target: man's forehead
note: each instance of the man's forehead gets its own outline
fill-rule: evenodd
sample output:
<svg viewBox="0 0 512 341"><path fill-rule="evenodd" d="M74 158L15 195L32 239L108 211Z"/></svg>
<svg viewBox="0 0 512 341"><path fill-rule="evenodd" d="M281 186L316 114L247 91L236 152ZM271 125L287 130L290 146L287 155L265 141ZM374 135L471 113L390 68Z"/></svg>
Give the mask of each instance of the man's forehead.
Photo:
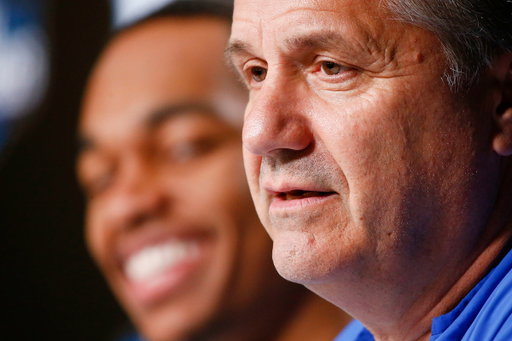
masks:
<svg viewBox="0 0 512 341"><path fill-rule="evenodd" d="M265 0L235 0L234 21L249 21L253 22L260 21L273 21L283 16L296 15L303 15L309 12L311 16L315 16L320 17L329 15L342 15L363 17L370 14L376 20L375 14L379 13L384 14L388 13L387 9L386 2L381 0L289 0L285 1Z"/></svg>
<svg viewBox="0 0 512 341"><path fill-rule="evenodd" d="M376 7L370 4L376 1L346 0L301 0L279 1L257 0L236 0L235 7L232 36L232 41L242 42L249 39L251 46L257 45L257 41L262 39L264 34L267 38L271 36L277 40L282 40L286 47L292 41L305 34L312 34L318 37L327 35L333 37L339 32L350 35L356 35L360 32L365 31L378 35L384 24L383 17L387 17L387 11L381 1L376 2Z"/></svg>
<svg viewBox="0 0 512 341"><path fill-rule="evenodd" d="M372 55L385 49L390 35L383 34L385 30L394 27L400 27L381 17L386 17L386 11L374 8L367 2L356 0L341 0L337 1L321 0L295 0L280 2L276 5L266 0L238 0L239 5L235 10L231 42L228 52L232 55L248 54L263 57L260 53L268 48L277 48L285 53L292 53L304 50L335 46L350 53L363 53ZM376 6L381 6L379 1ZM261 10L262 15L258 16Z"/></svg>

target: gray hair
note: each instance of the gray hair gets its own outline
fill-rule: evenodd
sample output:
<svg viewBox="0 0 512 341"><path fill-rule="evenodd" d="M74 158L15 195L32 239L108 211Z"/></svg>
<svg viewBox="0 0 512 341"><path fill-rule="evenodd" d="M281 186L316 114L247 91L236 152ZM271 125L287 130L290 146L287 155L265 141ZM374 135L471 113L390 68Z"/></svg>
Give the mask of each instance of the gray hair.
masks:
<svg viewBox="0 0 512 341"><path fill-rule="evenodd" d="M448 67L444 77L449 86L453 89L465 88L477 81L480 74L486 67L490 67L494 58L499 54L512 51L512 0L387 0L388 5L401 21L418 26L437 35L445 51Z"/></svg>

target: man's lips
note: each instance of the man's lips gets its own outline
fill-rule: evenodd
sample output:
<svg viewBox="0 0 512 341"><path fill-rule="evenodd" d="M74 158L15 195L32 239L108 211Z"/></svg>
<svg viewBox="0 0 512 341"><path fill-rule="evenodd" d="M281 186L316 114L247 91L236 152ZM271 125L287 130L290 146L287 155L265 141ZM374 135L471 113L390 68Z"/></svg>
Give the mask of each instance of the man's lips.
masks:
<svg viewBox="0 0 512 341"><path fill-rule="evenodd" d="M323 204L327 200L336 194L336 192L322 186L306 185L274 184L263 188L270 197L270 207L269 207L271 215L289 214L296 210L301 210Z"/></svg>
<svg viewBox="0 0 512 341"><path fill-rule="evenodd" d="M323 197L331 195L335 193L336 192L330 191L315 191L295 190L291 190L293 191L283 192L277 193L276 197L282 200L296 200L315 197Z"/></svg>
<svg viewBox="0 0 512 341"><path fill-rule="evenodd" d="M287 192L281 192L273 196L273 198L270 203L269 210L269 215L276 217L283 215L288 217L292 214L297 213L306 209L318 209L338 193L331 191L312 191L294 190Z"/></svg>
<svg viewBox="0 0 512 341"><path fill-rule="evenodd" d="M282 200L297 200L314 197L323 197L331 195L337 193L329 188L322 186L311 184L300 183L292 184L294 182L283 182L276 180L268 179L262 183L262 187L264 191L272 197Z"/></svg>

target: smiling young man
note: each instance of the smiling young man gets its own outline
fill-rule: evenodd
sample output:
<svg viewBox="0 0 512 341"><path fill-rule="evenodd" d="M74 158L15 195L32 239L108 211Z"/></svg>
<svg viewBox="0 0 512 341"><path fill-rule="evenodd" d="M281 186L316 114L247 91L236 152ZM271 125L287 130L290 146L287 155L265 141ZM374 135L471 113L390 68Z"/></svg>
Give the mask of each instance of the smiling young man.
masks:
<svg viewBox="0 0 512 341"><path fill-rule="evenodd" d="M276 273L271 260L271 241L259 221L253 206L244 173L241 146L241 129L247 94L224 62L223 54L230 32L232 7L197 1L177 1L162 11L116 34L107 45L93 71L87 88L79 129L82 142L77 168L80 181L87 195L86 243L113 291L137 329L147 341L255 341L270 340L281 341L304 340L330 341L349 319L334 306L299 286L285 281Z"/></svg>
<svg viewBox="0 0 512 341"><path fill-rule="evenodd" d="M339 339L348 340L512 340L512 279L508 240L512 233L512 52L512 4L508 1L316 0L236 0L231 40L227 53L250 91L243 132L245 167L259 216L274 242L273 261L281 276L303 285L339 306L359 320Z"/></svg>

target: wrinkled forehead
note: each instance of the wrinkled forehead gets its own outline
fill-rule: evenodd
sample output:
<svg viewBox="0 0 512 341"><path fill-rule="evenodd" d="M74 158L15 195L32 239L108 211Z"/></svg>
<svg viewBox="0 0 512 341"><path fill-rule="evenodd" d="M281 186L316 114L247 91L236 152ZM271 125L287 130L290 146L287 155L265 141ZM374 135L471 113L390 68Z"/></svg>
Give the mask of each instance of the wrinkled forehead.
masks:
<svg viewBox="0 0 512 341"><path fill-rule="evenodd" d="M341 20L341 24L349 22L364 25L379 26L383 24L383 18L389 17L389 12L384 1L380 0L291 0L283 1L261 0L235 0L233 31L235 35L239 32L250 27L254 31L261 33L270 28L280 33L290 33L303 26L313 26L321 23L336 26Z"/></svg>
<svg viewBox="0 0 512 341"><path fill-rule="evenodd" d="M264 59L271 58L272 53L283 53L287 54L297 52L297 48L302 49L313 48L307 43L316 44L330 40L342 49L359 50L371 54L392 51L399 48L404 51L411 47L410 43L415 43L414 39L410 38L409 30L417 30L411 26L399 23L390 13L383 0L294 0L280 1L258 0L236 0L235 5L234 18L230 42L231 46L243 46L243 50L250 50L251 54ZM291 45L295 51L289 51Z"/></svg>

